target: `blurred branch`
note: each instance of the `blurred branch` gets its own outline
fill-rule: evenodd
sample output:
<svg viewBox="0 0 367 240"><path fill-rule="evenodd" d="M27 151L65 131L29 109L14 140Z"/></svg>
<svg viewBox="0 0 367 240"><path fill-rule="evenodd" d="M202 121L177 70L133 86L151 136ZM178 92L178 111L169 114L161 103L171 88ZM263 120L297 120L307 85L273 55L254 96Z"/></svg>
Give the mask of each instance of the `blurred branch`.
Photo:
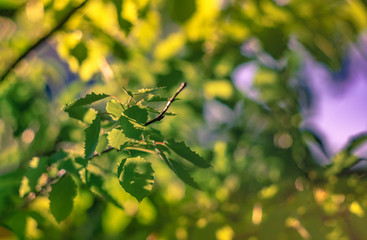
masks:
<svg viewBox="0 0 367 240"><path fill-rule="evenodd" d="M14 61L6 70L0 77L0 83L5 80L5 79L10 73L23 59L27 57L28 54L42 44L52 36L52 35L63 27L73 15L76 11L83 7L88 1L89 0L84 0L81 4L77 6L73 9L49 32L32 45L16 59Z"/></svg>

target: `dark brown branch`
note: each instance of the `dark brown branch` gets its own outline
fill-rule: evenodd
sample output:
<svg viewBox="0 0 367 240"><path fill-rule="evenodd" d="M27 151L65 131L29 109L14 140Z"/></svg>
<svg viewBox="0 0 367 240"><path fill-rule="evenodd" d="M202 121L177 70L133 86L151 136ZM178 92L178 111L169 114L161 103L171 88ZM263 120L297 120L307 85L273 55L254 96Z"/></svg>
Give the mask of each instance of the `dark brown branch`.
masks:
<svg viewBox="0 0 367 240"><path fill-rule="evenodd" d="M153 119L145 123L145 126L149 125L157 121L159 121L163 119L165 114L172 103L176 98L179 93L186 87L187 83L183 82L177 90L175 94L169 99L166 105L160 114L158 115Z"/></svg>
<svg viewBox="0 0 367 240"><path fill-rule="evenodd" d="M0 77L0 83L5 80L5 79L10 73L23 59L27 57L28 54L39 46L47 40L56 32L62 28L76 11L84 6L88 1L89 0L86 0L83 2L68 13L51 31L41 38L26 50L16 59L14 61Z"/></svg>

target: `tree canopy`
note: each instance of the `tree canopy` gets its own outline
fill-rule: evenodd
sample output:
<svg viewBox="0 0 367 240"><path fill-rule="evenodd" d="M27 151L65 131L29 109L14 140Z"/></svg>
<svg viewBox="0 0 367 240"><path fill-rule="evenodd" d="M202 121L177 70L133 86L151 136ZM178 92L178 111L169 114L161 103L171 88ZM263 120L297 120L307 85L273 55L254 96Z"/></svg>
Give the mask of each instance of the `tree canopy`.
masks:
<svg viewBox="0 0 367 240"><path fill-rule="evenodd" d="M314 129L304 128L305 111L316 104L304 73L306 61L311 61L335 75L342 75L349 49L353 46L362 52L361 36L367 25L367 2L363 0L184 0L63 0L1 0L0 8L0 239L253 239L367 239L366 218L367 204L365 170L357 166L366 160L355 152L367 141L366 133L352 137L346 146L333 156L329 156L322 136ZM327 163L320 161L320 153L329 158Z"/></svg>

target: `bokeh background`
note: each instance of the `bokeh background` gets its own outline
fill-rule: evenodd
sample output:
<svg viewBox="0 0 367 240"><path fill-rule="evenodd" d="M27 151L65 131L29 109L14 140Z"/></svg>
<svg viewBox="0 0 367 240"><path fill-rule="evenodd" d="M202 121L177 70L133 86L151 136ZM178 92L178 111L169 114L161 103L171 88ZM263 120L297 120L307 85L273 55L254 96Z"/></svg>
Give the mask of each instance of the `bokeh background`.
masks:
<svg viewBox="0 0 367 240"><path fill-rule="evenodd" d="M365 144L367 127L367 2L363 0L184 0L58 0L0 0L0 239L252 239L367 239L366 149ZM49 211L49 204L46 191L29 201L29 170L37 179L34 190L41 189L55 170L52 166L36 166L33 159L51 156L59 150L74 154L82 154L86 123L71 120L62 109L64 105L89 92L108 93L123 101L128 98L122 88L133 90L145 87L164 87L161 95L169 98L183 80L189 84L171 107L178 116L168 117L155 125L167 137L182 139L212 164L212 168L203 170L189 166L192 176L204 190L196 190L184 184L155 156L147 157L156 169L153 193L139 203L119 186L111 169L124 157L118 152L112 151L95 158L88 164L103 166L105 171L101 172L102 186L109 199L90 189L80 179L72 215L58 224ZM116 205L116 201L122 205L123 210Z"/></svg>

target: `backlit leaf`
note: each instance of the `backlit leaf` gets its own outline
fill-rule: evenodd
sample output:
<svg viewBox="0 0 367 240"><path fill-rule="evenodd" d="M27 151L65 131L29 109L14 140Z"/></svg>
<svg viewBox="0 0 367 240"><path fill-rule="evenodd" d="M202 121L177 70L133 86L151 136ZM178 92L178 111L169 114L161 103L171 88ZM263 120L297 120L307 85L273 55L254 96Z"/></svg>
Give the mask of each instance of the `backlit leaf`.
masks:
<svg viewBox="0 0 367 240"><path fill-rule="evenodd" d="M52 185L52 189L49 195L50 205L50 209L53 216L55 217L56 221L60 222L70 215L72 211L74 202L74 198L76 197L77 193L77 186L72 178L69 174L66 174L56 183Z"/></svg>
<svg viewBox="0 0 367 240"><path fill-rule="evenodd" d="M106 110L112 117L114 120L118 120L124 110L121 104L115 100L113 99L107 103Z"/></svg>
<svg viewBox="0 0 367 240"><path fill-rule="evenodd" d="M65 106L64 111L69 112L71 108L77 107L80 106L88 105L95 102L110 96L111 95L103 94L97 94L93 92L89 94L88 94L84 97L80 98L72 103Z"/></svg>
<svg viewBox="0 0 367 240"><path fill-rule="evenodd" d="M84 149L85 147L85 153L84 155L85 159L89 159L94 153L98 143L99 136L101 125L101 121L99 116L97 116L94 120L91 125L84 130L85 134L85 144Z"/></svg>
<svg viewBox="0 0 367 240"><path fill-rule="evenodd" d="M136 198L139 202L143 200L151 191L153 187L154 179L154 171L151 166L151 163L140 157L131 158L123 159L118 167L118 175L119 181L121 185L125 190L125 191L129 193Z"/></svg>
<svg viewBox="0 0 367 240"><path fill-rule="evenodd" d="M109 145L114 148L119 149L120 149L121 145L128 141L128 140L124 134L123 134L122 130L117 129L113 129L108 133L108 137L107 137Z"/></svg>
<svg viewBox="0 0 367 240"><path fill-rule="evenodd" d="M199 155L186 146L184 142L176 142L176 141L172 139L168 139L166 145L178 155L184 158L189 161L195 165L199 167L206 168L211 166L208 162Z"/></svg>

